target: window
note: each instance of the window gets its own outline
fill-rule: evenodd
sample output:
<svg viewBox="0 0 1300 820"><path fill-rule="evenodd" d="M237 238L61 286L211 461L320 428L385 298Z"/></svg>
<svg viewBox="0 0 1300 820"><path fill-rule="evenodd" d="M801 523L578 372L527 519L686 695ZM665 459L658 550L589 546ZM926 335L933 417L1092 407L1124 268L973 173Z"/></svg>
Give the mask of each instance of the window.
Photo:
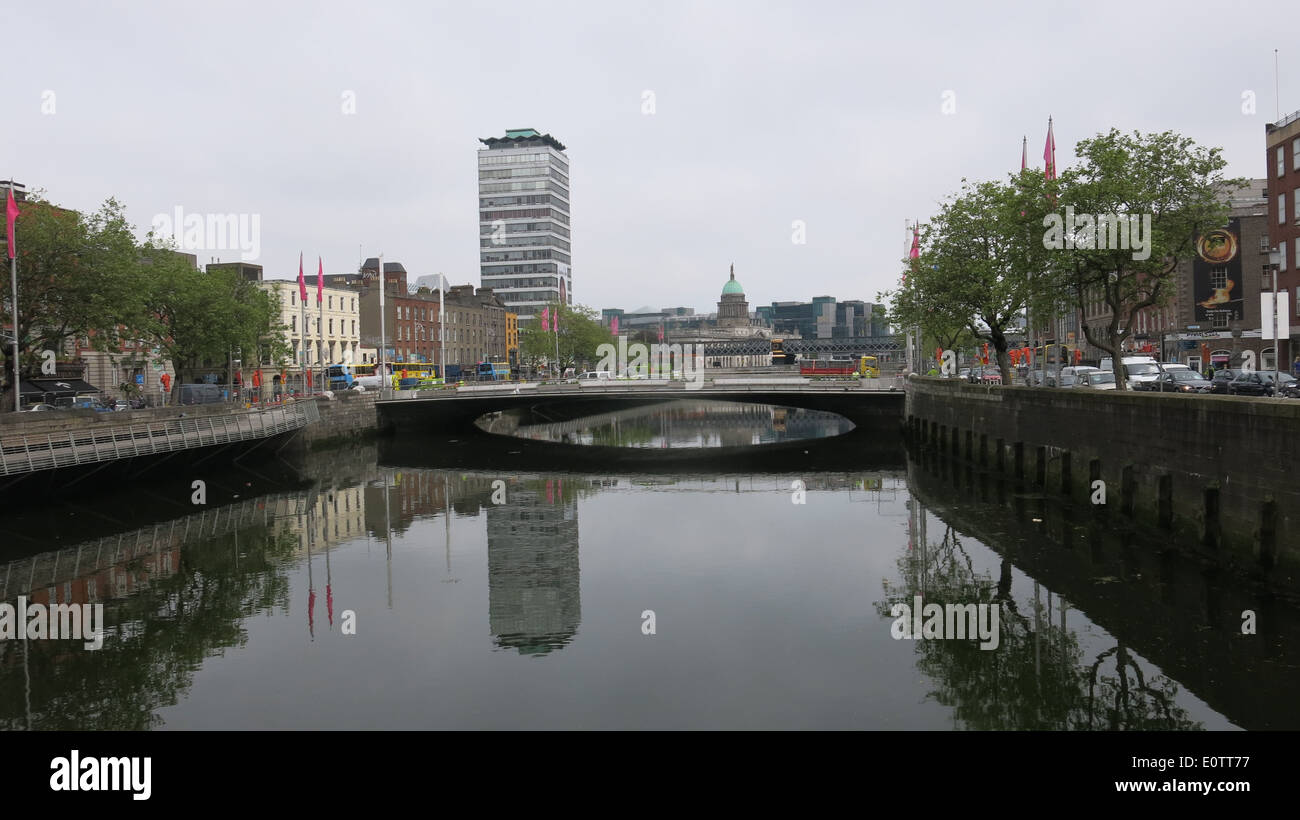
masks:
<svg viewBox="0 0 1300 820"><path fill-rule="evenodd" d="M1285 225L1286 221L1286 199L1284 193L1279 193L1277 197L1279 224Z"/></svg>
<svg viewBox="0 0 1300 820"><path fill-rule="evenodd" d="M290 294L291 299L290 300L290 306L296 306L296 300L297 294L291 291Z"/></svg>
<svg viewBox="0 0 1300 820"><path fill-rule="evenodd" d="M1296 287L1295 292L1295 312L1297 316L1300 316L1300 287Z"/></svg>
<svg viewBox="0 0 1300 820"><path fill-rule="evenodd" d="M355 336L357 333L356 324L356 320L352 320L352 324L351 335Z"/></svg>
<svg viewBox="0 0 1300 820"><path fill-rule="evenodd" d="M1284 271L1288 269L1288 265L1287 244L1286 240L1282 240L1279 242L1280 260L1280 270Z"/></svg>
<svg viewBox="0 0 1300 820"><path fill-rule="evenodd" d="M333 320L332 318L328 320L328 325L329 335L333 335L334 331Z"/></svg>
<svg viewBox="0 0 1300 820"><path fill-rule="evenodd" d="M1277 148L1276 158L1277 176L1280 177L1284 176L1285 172L1285 154L1284 147L1279 145Z"/></svg>
<svg viewBox="0 0 1300 820"><path fill-rule="evenodd" d="M1210 273L1210 281L1211 287L1217 289L1226 287L1227 279L1227 274L1226 267L1212 269Z"/></svg>
<svg viewBox="0 0 1300 820"><path fill-rule="evenodd" d="M1293 170L1300 171L1300 136L1292 141L1292 148Z"/></svg>
<svg viewBox="0 0 1300 820"><path fill-rule="evenodd" d="M1229 325L1228 313L1220 311L1212 314L1212 321L1214 329L1226 329Z"/></svg>
<svg viewBox="0 0 1300 820"><path fill-rule="evenodd" d="M327 308L331 310L333 309L332 298L332 294L331 296L327 296Z"/></svg>
<svg viewBox="0 0 1300 820"><path fill-rule="evenodd" d="M298 331L297 317L291 317L291 333L297 333Z"/></svg>

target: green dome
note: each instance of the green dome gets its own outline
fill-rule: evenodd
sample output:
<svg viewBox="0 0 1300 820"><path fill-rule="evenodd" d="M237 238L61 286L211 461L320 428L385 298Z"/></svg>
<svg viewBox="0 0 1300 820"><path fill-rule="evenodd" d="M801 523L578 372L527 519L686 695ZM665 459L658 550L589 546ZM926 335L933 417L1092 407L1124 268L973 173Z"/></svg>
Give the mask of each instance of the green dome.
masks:
<svg viewBox="0 0 1300 820"><path fill-rule="evenodd" d="M735 294L744 294L743 288L739 282L735 279L733 269L729 281L725 283L722 291L722 295Z"/></svg>

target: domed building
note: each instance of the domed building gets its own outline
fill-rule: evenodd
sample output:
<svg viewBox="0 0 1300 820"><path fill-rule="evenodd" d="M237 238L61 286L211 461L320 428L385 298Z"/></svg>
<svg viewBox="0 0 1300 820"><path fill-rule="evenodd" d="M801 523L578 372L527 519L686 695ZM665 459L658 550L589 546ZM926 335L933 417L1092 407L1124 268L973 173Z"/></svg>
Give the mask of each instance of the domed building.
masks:
<svg viewBox="0 0 1300 820"><path fill-rule="evenodd" d="M734 262L730 270L730 278L724 285L722 290L721 299L718 303L717 326L721 328L750 327L751 323L749 308L742 286L735 278L734 267Z"/></svg>

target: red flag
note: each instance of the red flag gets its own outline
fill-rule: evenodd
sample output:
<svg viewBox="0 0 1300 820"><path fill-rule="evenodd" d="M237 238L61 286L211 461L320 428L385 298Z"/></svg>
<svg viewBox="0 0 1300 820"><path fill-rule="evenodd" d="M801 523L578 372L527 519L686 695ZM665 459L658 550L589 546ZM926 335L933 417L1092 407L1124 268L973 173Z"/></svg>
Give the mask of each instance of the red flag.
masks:
<svg viewBox="0 0 1300 820"><path fill-rule="evenodd" d="M1053 180L1057 178L1055 158L1055 148L1052 118L1049 116L1049 127L1046 140L1044 152L1045 170L1045 178L1048 180Z"/></svg>
<svg viewBox="0 0 1300 820"><path fill-rule="evenodd" d="M305 371L306 375L306 387L312 387L312 371L313 370L309 369Z"/></svg>
<svg viewBox="0 0 1300 820"><path fill-rule="evenodd" d="M317 298L318 306L323 300L323 263L320 257L318 255L318 271L317 294Z"/></svg>
<svg viewBox="0 0 1300 820"><path fill-rule="evenodd" d="M12 260L16 255L15 230L16 220L20 213L13 195L12 187L7 190L6 218L7 224L7 234L8 256Z"/></svg>
<svg viewBox="0 0 1300 820"><path fill-rule="evenodd" d="M915 225L913 228L914 237L909 256L913 259L919 258L920 251L919 244L919 231Z"/></svg>
<svg viewBox="0 0 1300 820"><path fill-rule="evenodd" d="M300 265L298 277L298 281L301 301L305 304L307 300L307 293L303 271L303 261L302 254L300 251Z"/></svg>

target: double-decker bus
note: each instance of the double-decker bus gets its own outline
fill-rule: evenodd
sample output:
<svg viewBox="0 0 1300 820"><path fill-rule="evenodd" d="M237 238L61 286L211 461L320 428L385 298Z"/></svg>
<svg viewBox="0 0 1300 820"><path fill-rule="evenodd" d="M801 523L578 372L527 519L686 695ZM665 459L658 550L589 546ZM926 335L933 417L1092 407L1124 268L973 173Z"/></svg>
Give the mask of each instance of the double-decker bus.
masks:
<svg viewBox="0 0 1300 820"><path fill-rule="evenodd" d="M784 339L780 338L773 338L771 341L771 363L774 365L782 365L793 364L795 360L795 355L785 352L784 347Z"/></svg>
<svg viewBox="0 0 1300 820"><path fill-rule="evenodd" d="M510 379L511 375L511 370L508 362L496 361L487 361L478 363L477 372L477 379L480 381L506 381Z"/></svg>
<svg viewBox="0 0 1300 820"><path fill-rule="evenodd" d="M394 362L389 365L392 373L391 382L394 389L418 389L439 386L443 384L443 379L439 377L436 367L429 363L421 362Z"/></svg>

